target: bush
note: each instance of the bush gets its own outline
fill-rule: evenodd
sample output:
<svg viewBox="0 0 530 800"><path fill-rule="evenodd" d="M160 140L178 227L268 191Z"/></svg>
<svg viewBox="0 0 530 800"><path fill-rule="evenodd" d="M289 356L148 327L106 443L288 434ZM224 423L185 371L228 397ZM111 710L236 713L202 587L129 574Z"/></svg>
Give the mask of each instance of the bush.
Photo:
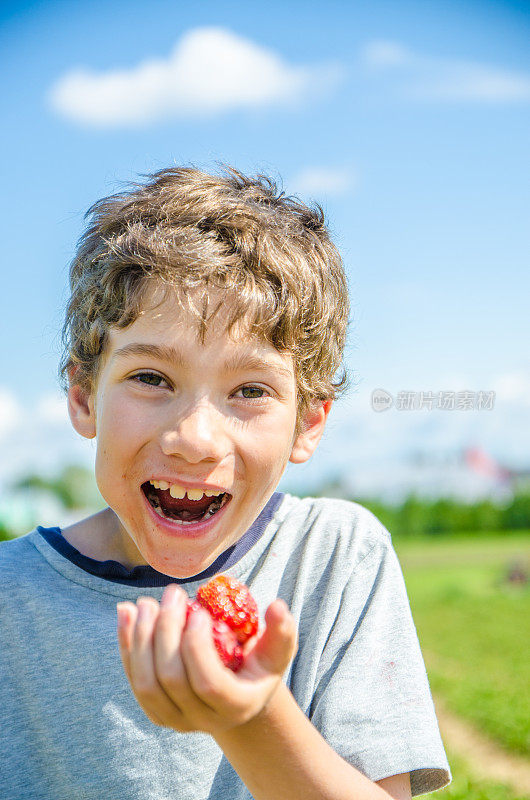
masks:
<svg viewBox="0 0 530 800"><path fill-rule="evenodd" d="M409 495L399 506L390 506L378 500L354 498L350 498L371 510L393 536L412 538L465 533L483 533L501 530L513 530L530 529L530 493L520 493L515 495L508 505L500 506L490 500L482 500L475 503L464 503L452 498L442 498L435 500L422 499L414 494Z"/></svg>
<svg viewBox="0 0 530 800"><path fill-rule="evenodd" d="M530 528L530 492L520 493L515 495L512 501L502 512L502 527L508 529L521 529Z"/></svg>
<svg viewBox="0 0 530 800"><path fill-rule="evenodd" d="M0 519L0 542L5 541L11 540L11 539L15 538L15 533L11 530L8 527L3 520Z"/></svg>

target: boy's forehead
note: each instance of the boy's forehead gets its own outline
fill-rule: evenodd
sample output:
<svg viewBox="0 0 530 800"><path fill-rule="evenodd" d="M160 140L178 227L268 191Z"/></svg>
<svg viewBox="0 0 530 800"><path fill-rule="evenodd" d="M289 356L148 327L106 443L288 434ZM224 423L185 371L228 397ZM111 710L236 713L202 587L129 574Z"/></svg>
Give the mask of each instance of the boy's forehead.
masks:
<svg viewBox="0 0 530 800"><path fill-rule="evenodd" d="M129 345L141 343L163 346L169 354L172 348L178 352L182 352L182 345L187 349L206 348L214 346L224 353L260 354L279 366L285 367L287 361L290 367L292 357L281 353L262 337L250 331L249 319L244 318L237 322L229 334L227 328L231 310L230 298L220 290L197 293L198 297L192 298L198 308L204 308L207 322L203 337L200 333L200 318L184 307L179 302L175 291L171 290L163 297L155 287L145 299L138 317L128 327L120 329L113 327L109 330L107 356L113 359Z"/></svg>
<svg viewBox="0 0 530 800"><path fill-rule="evenodd" d="M196 337L199 343L201 328L204 327L204 338L217 339L225 338L231 309L230 298L219 290L205 291L196 290L188 297L206 321L201 327L201 317L186 308L186 301L180 303L176 289L167 288L162 295L162 290L155 284L147 293L142 304L138 317L126 329L110 328L110 342L116 342L124 338L128 338L130 334L162 335L166 338L185 332L187 338ZM248 320L243 319L235 325L230 337L236 340L247 341L260 338L250 335Z"/></svg>

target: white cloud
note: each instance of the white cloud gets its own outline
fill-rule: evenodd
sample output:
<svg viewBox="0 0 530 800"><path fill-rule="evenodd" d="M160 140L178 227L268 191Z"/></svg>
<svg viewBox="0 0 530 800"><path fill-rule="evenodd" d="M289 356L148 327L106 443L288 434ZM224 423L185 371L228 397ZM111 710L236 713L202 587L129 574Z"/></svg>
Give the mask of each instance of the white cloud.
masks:
<svg viewBox="0 0 530 800"><path fill-rule="evenodd" d="M410 50L398 43L382 40L375 40L365 45L361 53L362 59L367 66L374 67L391 67L400 66L414 61L414 57Z"/></svg>
<svg viewBox="0 0 530 800"><path fill-rule="evenodd" d="M61 77L50 90L49 101L56 111L80 123L103 127L142 125L168 118L203 117L237 109L248 109L298 101L308 94L326 90L340 77L338 65L295 66L290 64L273 51L222 28L206 27L192 30L183 35L168 58L144 60L130 69L117 69L99 73L83 68L73 69Z"/></svg>
<svg viewBox="0 0 530 800"><path fill-rule="evenodd" d="M67 405L67 401L65 395L59 394L47 394L40 398L37 403L36 410L37 416L44 424L69 423L69 419Z"/></svg>
<svg viewBox="0 0 530 800"><path fill-rule="evenodd" d="M19 478L30 473L38 473L49 476L58 472L64 465L72 463L93 466L95 451L94 441L84 439L73 430L67 413L66 400L59 395L47 394L25 403L4 388L0 386L0 447L4 457L0 461L0 497L8 491L10 486Z"/></svg>
<svg viewBox="0 0 530 800"><path fill-rule="evenodd" d="M20 407L14 395L6 389L0 387L0 440L16 427L20 419Z"/></svg>
<svg viewBox="0 0 530 800"><path fill-rule="evenodd" d="M335 168L314 166L305 168L296 175L289 182L289 187L294 192L304 195L309 195L314 196L322 194L327 195L335 195L342 194L352 189L354 183L354 179L351 170L344 168Z"/></svg>
<svg viewBox="0 0 530 800"><path fill-rule="evenodd" d="M523 407L530 408L530 370L518 370L513 372L504 374L498 378L494 386L497 396L502 402L509 403ZM528 424L530 425L530 419Z"/></svg>
<svg viewBox="0 0 530 800"><path fill-rule="evenodd" d="M413 98L432 100L488 102L496 103L524 101L530 99L530 78L524 75L476 64L454 62L445 64L440 70L439 76L434 75L429 79L424 80L420 79L415 86L411 86L408 93Z"/></svg>
<svg viewBox="0 0 530 800"><path fill-rule="evenodd" d="M426 101L501 103L524 101L530 100L530 75L470 61L451 58L422 56L396 42L381 40L376 40L366 44L361 52L361 62L370 69L390 72L395 76L401 75L402 82L399 90L404 97Z"/></svg>

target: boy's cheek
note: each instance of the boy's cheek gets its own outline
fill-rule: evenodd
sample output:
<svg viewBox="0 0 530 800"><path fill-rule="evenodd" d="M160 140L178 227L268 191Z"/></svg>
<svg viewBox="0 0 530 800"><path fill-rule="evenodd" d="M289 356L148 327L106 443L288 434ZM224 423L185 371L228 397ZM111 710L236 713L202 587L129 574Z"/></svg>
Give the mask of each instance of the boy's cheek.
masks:
<svg viewBox="0 0 530 800"><path fill-rule="evenodd" d="M111 456L116 460L134 453L149 440L149 432L152 437L152 427L146 425L141 416L130 409L124 404L117 403L105 408L98 421L98 447L104 451L106 460Z"/></svg>

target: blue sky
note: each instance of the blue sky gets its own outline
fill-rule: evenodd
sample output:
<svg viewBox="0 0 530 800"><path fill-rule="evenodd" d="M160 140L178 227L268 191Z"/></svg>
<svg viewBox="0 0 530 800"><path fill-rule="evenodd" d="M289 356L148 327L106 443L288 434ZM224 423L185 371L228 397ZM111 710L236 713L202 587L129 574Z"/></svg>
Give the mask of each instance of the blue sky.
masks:
<svg viewBox="0 0 530 800"><path fill-rule="evenodd" d="M317 477L336 463L348 466L347 453L336 450L346 440L360 470L367 458L479 444L504 462L528 464L530 400L528 219L529 195L528 145L530 98L530 11L526 3L480 2L270 2L265 5L239 2L66 2L14 3L0 13L0 61L4 79L1 128L2 324L0 391L0 447L8 457L0 471L0 484L10 470L32 466L48 470L65 460L91 459L93 451L69 430L56 376L69 263L89 204L142 174L179 162L215 169L215 161L229 162L247 172L266 171L283 180L286 191L322 203L347 267L353 310L347 363L359 388L337 404L322 454L304 474ZM495 390L495 409L490 412L372 412L369 393L377 387L390 391Z"/></svg>

